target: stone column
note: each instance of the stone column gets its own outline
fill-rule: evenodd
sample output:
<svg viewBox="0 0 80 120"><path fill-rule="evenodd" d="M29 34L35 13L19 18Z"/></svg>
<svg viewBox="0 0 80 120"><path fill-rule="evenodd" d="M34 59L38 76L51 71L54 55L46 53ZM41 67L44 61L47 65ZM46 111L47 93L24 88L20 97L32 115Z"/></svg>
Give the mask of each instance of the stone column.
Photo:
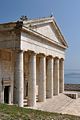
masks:
<svg viewBox="0 0 80 120"><path fill-rule="evenodd" d="M54 95L58 95L59 93L59 59L57 58L55 58L54 65Z"/></svg>
<svg viewBox="0 0 80 120"><path fill-rule="evenodd" d="M29 75L28 88L28 106L35 106L36 104L36 54L33 52L31 52L29 58Z"/></svg>
<svg viewBox="0 0 80 120"><path fill-rule="evenodd" d="M59 65L60 63L59 67L60 66L59 75L59 79L60 83L59 81L60 85L60 93L63 93L64 91L64 59L60 59Z"/></svg>
<svg viewBox="0 0 80 120"><path fill-rule="evenodd" d="M46 59L44 55L40 55L40 59L39 63L40 61L39 66L39 81L38 94L38 101L42 102L46 100Z"/></svg>
<svg viewBox="0 0 80 120"><path fill-rule="evenodd" d="M24 74L23 61L23 51L20 50L16 52L15 61L15 90L16 94L15 92L15 99L17 100L15 100L19 107L23 107L24 93Z"/></svg>
<svg viewBox="0 0 80 120"><path fill-rule="evenodd" d="M51 57L47 57L47 62L46 67L47 65L47 71L46 84L46 97L48 98L52 98L53 96L53 58Z"/></svg>

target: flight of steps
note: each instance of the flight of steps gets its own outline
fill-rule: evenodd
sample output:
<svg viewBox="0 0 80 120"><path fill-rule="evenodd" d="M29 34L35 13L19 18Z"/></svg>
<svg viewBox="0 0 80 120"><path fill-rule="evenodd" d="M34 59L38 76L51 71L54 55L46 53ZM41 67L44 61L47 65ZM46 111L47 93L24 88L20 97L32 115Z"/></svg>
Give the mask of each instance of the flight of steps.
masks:
<svg viewBox="0 0 80 120"><path fill-rule="evenodd" d="M28 97L25 97L24 100L24 107L27 107L27 103ZM36 96L36 102L38 102L38 96Z"/></svg>
<svg viewBox="0 0 80 120"><path fill-rule="evenodd" d="M63 94L59 94L58 96L53 96L53 98L51 99L46 99L46 101L44 102L36 102L36 104L35 108L32 109L37 109L45 111L53 112L67 114L71 114L80 116L80 98L74 99L71 98ZM27 98L25 98L24 101L24 107L28 107L27 104ZM36 98L36 101L38 101L38 95Z"/></svg>
<svg viewBox="0 0 80 120"><path fill-rule="evenodd" d="M27 97L25 97L24 100L24 107L28 106L27 105Z"/></svg>
<svg viewBox="0 0 80 120"><path fill-rule="evenodd" d="M67 96L63 94L58 95L60 96L53 96L53 98L51 99L47 99L46 102L40 102L42 103L38 102L37 103L37 107L36 108L44 111L57 112L62 113L66 107L70 105L74 100Z"/></svg>

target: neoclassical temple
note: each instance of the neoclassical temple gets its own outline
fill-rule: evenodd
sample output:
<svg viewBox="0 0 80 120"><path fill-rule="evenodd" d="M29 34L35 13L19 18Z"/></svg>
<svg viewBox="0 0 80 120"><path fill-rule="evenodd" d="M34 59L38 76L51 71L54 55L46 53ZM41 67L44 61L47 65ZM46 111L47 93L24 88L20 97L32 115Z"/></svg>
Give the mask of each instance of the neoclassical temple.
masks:
<svg viewBox="0 0 80 120"><path fill-rule="evenodd" d="M35 19L29 20L31 19L18 20L20 21L6 23L0 24L0 103L16 104L21 107L25 106L24 105L24 100L25 98L27 102L27 106L32 106L32 107L36 106L36 102L44 102L49 98L53 98L54 96L64 92L64 67L65 51L67 47L67 44L56 22L53 17L49 17L45 18Z"/></svg>

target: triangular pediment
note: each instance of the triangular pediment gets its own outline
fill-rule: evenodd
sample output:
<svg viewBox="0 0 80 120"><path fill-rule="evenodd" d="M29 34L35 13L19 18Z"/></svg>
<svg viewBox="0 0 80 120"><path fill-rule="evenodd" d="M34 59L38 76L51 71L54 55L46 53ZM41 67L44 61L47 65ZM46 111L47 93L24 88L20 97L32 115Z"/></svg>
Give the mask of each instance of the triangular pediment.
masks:
<svg viewBox="0 0 80 120"><path fill-rule="evenodd" d="M62 45L66 47L67 47L67 44L65 40L64 39L63 35L62 35L60 30L55 21L53 18L54 17L50 18L46 18L33 20L31 20L26 22L25 20L24 25L29 28L30 28L41 35L42 35L57 43L58 44Z"/></svg>
<svg viewBox="0 0 80 120"><path fill-rule="evenodd" d="M50 24L44 24L34 29L35 31L49 38L54 41L59 43L60 45L60 42L57 37L54 30Z"/></svg>

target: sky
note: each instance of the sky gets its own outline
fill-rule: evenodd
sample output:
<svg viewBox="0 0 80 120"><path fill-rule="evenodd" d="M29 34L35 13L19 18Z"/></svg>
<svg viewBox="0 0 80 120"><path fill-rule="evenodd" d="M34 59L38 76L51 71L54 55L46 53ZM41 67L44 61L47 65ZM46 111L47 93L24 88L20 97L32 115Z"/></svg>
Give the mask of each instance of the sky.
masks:
<svg viewBox="0 0 80 120"><path fill-rule="evenodd" d="M80 49L79 51L80 47L80 0L1 0L0 3L0 23L14 21L19 20L19 19L22 15L29 16L27 17L31 19L33 18L49 17L52 13L58 25L68 44L68 49L66 50L65 67L66 70L80 70Z"/></svg>

